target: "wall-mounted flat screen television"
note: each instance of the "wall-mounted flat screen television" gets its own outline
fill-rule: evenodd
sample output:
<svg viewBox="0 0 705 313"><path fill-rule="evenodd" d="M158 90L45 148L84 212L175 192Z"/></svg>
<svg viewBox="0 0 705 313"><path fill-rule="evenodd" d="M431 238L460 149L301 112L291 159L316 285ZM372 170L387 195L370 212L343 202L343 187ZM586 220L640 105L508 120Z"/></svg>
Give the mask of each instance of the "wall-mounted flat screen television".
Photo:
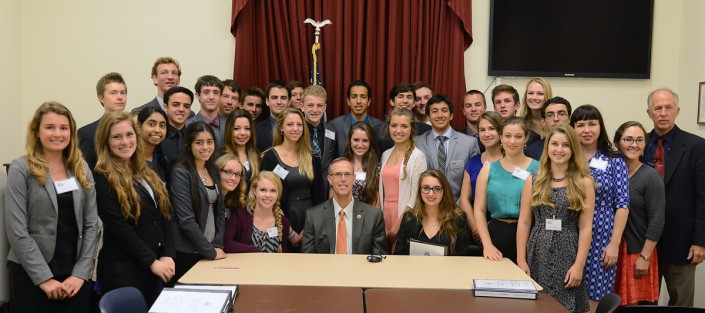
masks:
<svg viewBox="0 0 705 313"><path fill-rule="evenodd" d="M588 1L534 0L491 0L490 21L490 34L488 76L531 76L564 77L620 78L645 79L650 78L653 14L653 0L592 0Z"/></svg>

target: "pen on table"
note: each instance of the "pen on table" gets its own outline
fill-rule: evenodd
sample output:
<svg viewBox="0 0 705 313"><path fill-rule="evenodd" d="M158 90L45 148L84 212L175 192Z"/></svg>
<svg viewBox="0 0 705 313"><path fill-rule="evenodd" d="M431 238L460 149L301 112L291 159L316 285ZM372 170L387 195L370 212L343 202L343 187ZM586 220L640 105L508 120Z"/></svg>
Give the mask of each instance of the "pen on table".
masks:
<svg viewBox="0 0 705 313"><path fill-rule="evenodd" d="M239 267L227 266L216 266L212 268L219 269L228 269L239 270Z"/></svg>

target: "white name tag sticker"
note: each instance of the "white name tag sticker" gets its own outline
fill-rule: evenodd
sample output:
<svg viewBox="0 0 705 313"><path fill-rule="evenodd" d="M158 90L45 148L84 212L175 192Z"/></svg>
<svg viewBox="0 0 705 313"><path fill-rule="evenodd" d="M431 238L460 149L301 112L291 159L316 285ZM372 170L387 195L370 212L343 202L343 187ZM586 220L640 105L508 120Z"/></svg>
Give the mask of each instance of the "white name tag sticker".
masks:
<svg viewBox="0 0 705 313"><path fill-rule="evenodd" d="M516 167L512 174L513 176L521 179L525 181L530 175L530 172L529 172L518 167Z"/></svg>
<svg viewBox="0 0 705 313"><path fill-rule="evenodd" d="M67 179L59 181L54 181L54 185L58 195L66 192L70 192L79 189L78 185L75 179L75 178L72 177Z"/></svg>
<svg viewBox="0 0 705 313"><path fill-rule="evenodd" d="M247 170L245 171L250 171L250 165L249 161L245 161L243 164L243 167Z"/></svg>
<svg viewBox="0 0 705 313"><path fill-rule="evenodd" d="M606 169L608 162L605 160L594 158L592 158L589 164L590 167L598 169L603 171L606 170Z"/></svg>
<svg viewBox="0 0 705 313"><path fill-rule="evenodd" d="M366 172L355 172L356 181L357 180L362 180L362 181L366 180Z"/></svg>
<svg viewBox="0 0 705 313"><path fill-rule="evenodd" d="M271 238L277 237L278 235L278 231L277 227L272 227L268 229L267 230L268 236Z"/></svg>
<svg viewBox="0 0 705 313"><path fill-rule="evenodd" d="M460 160L452 160L450 163L450 168L453 169L457 169L464 168L464 162L463 162Z"/></svg>
<svg viewBox="0 0 705 313"><path fill-rule="evenodd" d="M331 140L335 140L335 132L332 131L328 129L326 129L325 132L325 137L331 139Z"/></svg>
<svg viewBox="0 0 705 313"><path fill-rule="evenodd" d="M289 173L289 171L288 171L279 165L277 165L273 171L276 175L277 175L283 180L286 178Z"/></svg>
<svg viewBox="0 0 705 313"><path fill-rule="evenodd" d="M558 219L554 219L548 218L546 220L546 230L557 231L562 231L562 220Z"/></svg>

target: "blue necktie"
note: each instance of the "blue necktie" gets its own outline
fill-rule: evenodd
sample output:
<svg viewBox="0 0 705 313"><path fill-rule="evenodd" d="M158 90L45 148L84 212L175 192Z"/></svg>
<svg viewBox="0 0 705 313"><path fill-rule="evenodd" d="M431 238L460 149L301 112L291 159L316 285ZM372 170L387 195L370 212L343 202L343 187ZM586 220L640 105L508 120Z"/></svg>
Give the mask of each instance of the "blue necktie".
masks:
<svg viewBox="0 0 705 313"><path fill-rule="evenodd" d="M319 156L321 155L320 144L319 146L318 135L318 129L313 128L313 141L312 146L314 154Z"/></svg>

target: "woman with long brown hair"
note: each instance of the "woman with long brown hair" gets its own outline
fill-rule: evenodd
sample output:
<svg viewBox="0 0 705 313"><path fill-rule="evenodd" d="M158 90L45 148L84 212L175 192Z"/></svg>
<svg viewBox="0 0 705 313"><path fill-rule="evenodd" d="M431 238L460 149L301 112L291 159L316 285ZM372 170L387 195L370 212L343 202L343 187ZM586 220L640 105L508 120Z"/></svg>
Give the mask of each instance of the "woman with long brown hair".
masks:
<svg viewBox="0 0 705 313"><path fill-rule="evenodd" d="M307 209L326 200L321 174L313 172L315 168L320 168L320 159L312 157L312 151L309 138L308 127L306 127L304 116L302 112L293 108L285 108L279 115L273 131L273 147L264 152L261 169L271 171L281 178L283 186L281 203L281 207L285 215L289 220L293 229L296 241L300 241L305 222L305 213Z"/></svg>
<svg viewBox="0 0 705 313"><path fill-rule="evenodd" d="M397 238L394 254L409 255L410 240L418 241L447 247L448 255L455 256L469 255L470 234L466 217L463 211L457 205L454 200L451 187L443 172L434 169L423 172L420 176L418 186L416 204L413 210L404 213L401 219L401 224Z"/></svg>
<svg viewBox="0 0 705 313"><path fill-rule="evenodd" d="M396 236L400 226L401 217L404 212L409 211L416 205L419 177L428 168L425 156L415 145L414 115L411 111L401 108L395 108L390 114L387 122L389 134L395 145L383 153L380 164L379 195L379 203L384 213L385 228L390 248L396 240Z"/></svg>
<svg viewBox="0 0 705 313"><path fill-rule="evenodd" d="M245 183L245 188L248 188L252 177L256 176L260 170L260 152L257 147L256 140L256 135L254 129L254 123L249 112L241 109L237 109L226 120L223 152L235 155L244 168L244 175L243 180Z"/></svg>
<svg viewBox="0 0 705 313"><path fill-rule="evenodd" d="M12 161L8 173L5 194L5 224L10 247L7 265L10 272L11 294L17 312L88 312L91 286L88 282L93 272L93 260L99 240L98 220L93 179L91 172L78 147L75 122L69 110L58 102L44 102L36 111L28 127L26 143L26 155Z"/></svg>
<svg viewBox="0 0 705 313"><path fill-rule="evenodd" d="M155 301L160 291L160 280L166 284L175 273L174 233L168 192L160 176L144 162L142 137L129 114L121 111L106 113L99 121L96 134L96 146L97 162L95 170L98 211L104 226L103 246L100 253L97 273L102 292L128 286L139 288L149 306Z"/></svg>
<svg viewBox="0 0 705 313"><path fill-rule="evenodd" d="M353 165L355 176L355 181L353 187L353 195L354 199L374 206L378 199L378 185L379 179L377 171L379 163L379 149L377 145L376 137L371 127L366 122L357 122L351 126L348 136L343 156L351 161Z"/></svg>

